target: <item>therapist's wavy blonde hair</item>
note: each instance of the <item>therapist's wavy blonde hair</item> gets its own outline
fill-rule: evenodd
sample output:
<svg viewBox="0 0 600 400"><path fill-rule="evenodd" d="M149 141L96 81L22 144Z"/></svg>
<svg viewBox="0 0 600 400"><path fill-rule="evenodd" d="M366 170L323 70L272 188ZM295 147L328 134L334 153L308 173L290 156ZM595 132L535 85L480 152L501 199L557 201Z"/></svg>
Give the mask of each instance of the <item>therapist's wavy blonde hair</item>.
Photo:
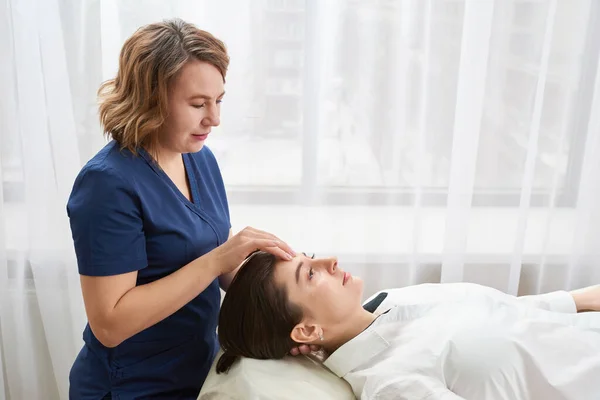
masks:
<svg viewBox="0 0 600 400"><path fill-rule="evenodd" d="M157 134L167 118L168 90L171 83L187 62L193 59L209 63L218 69L224 81L229 63L229 57L224 43L208 32L199 29L193 25L180 19L173 19L140 27L124 44L120 54L118 71L116 77L103 83L98 90L100 122L106 135L113 138L122 148L126 148L135 154L140 145L152 151L156 144Z"/></svg>
<svg viewBox="0 0 600 400"><path fill-rule="evenodd" d="M298 345L291 339L290 335L293 329L303 319L303 313L300 307L288 301L287 289L275 282L274 273L277 261L276 257L269 253L258 251L249 256L237 273L230 285L225 296L220 310L218 334L223 353L217 362L216 369L217 373L227 372L236 361L242 357L258 359L281 359L294 347Z"/></svg>

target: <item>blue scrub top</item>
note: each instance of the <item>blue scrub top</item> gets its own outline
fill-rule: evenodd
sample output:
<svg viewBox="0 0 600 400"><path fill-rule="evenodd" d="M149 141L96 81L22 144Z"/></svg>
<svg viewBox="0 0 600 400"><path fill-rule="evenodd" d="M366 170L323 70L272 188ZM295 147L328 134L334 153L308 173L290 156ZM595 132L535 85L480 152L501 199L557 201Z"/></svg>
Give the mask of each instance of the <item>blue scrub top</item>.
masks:
<svg viewBox="0 0 600 400"><path fill-rule="evenodd" d="M105 276L137 271L137 285L148 283L166 276L225 242L231 226L225 189L214 154L206 146L197 153L183 155L193 201L189 201L143 149L135 156L112 141L85 165L76 179L67 207L80 275ZM88 324L83 333L84 345L73 365L70 376L70 398L75 399L98 399L108 393L115 399L153 398L196 399L218 350L216 331L220 301L219 283L216 278L201 294L171 316L125 341L115 348L106 348L96 339Z"/></svg>

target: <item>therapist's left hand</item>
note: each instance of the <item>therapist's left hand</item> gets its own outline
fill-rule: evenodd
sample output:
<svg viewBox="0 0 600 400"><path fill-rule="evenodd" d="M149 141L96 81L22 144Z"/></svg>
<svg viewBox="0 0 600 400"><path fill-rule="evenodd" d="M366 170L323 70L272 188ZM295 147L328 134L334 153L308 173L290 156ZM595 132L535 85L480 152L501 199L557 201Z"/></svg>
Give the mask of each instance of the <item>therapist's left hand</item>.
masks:
<svg viewBox="0 0 600 400"><path fill-rule="evenodd" d="M312 353L310 352L315 352L320 350L321 348L320 346L314 345L302 345L293 348L290 350L290 354L294 356L301 355L306 355Z"/></svg>

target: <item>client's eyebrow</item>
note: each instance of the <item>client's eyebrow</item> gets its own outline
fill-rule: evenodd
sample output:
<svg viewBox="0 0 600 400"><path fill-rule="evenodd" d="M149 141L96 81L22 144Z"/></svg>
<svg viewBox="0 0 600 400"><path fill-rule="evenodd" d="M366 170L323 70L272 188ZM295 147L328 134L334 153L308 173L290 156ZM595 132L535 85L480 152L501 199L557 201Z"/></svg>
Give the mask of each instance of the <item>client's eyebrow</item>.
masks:
<svg viewBox="0 0 600 400"><path fill-rule="evenodd" d="M298 283L299 285L299 277L301 268L303 264L303 261L300 261L296 268L295 277L297 285Z"/></svg>

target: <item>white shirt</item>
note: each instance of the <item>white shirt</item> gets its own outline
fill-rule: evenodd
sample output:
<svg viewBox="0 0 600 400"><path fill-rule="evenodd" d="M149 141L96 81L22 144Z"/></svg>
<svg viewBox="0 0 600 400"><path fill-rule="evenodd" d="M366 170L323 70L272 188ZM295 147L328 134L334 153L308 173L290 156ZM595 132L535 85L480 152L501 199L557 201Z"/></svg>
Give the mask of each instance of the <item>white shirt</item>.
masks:
<svg viewBox="0 0 600 400"><path fill-rule="evenodd" d="M386 290L388 296L377 309L385 311L367 329L333 353L324 363L333 373L351 383L356 398L386 400L457 400L596 400L600 399L600 313L576 313L575 303L569 293L562 291L536 296L514 297L488 287L466 283L452 284L429 284Z"/></svg>

